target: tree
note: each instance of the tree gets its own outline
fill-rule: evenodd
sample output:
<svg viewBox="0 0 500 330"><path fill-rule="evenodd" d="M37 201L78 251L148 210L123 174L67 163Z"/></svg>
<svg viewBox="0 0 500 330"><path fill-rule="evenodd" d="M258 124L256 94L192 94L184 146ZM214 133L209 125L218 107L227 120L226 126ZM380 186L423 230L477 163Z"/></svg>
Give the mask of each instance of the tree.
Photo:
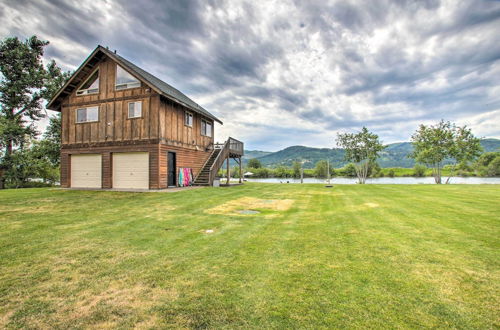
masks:
<svg viewBox="0 0 500 330"><path fill-rule="evenodd" d="M257 159L255 158L253 158L248 161L248 167L251 168L261 168L262 166L261 162Z"/></svg>
<svg viewBox="0 0 500 330"><path fill-rule="evenodd" d="M489 164L487 170L487 175L490 176L500 176L500 156L498 156L492 160Z"/></svg>
<svg viewBox="0 0 500 330"><path fill-rule="evenodd" d="M451 167L452 171L446 183L448 183L456 167L456 163L473 161L481 152L480 140L473 135L471 131L467 126L459 127L449 122L442 120L436 125L420 125L419 129L412 135L412 141L414 150L410 157L414 158L417 162L425 164L433 169L433 174L436 184L442 184L442 174L443 162L448 159L454 162Z"/></svg>
<svg viewBox="0 0 500 330"><path fill-rule="evenodd" d="M59 166L60 162L61 138L61 116L62 115L58 114L49 118L49 124L43 136L42 140L36 143L36 147L40 150L40 153L44 155L51 164L55 167Z"/></svg>
<svg viewBox="0 0 500 330"><path fill-rule="evenodd" d="M368 131L367 127L363 127L361 131L357 133L339 133L337 136L337 145L340 147L345 149L345 160L353 162L358 179L358 183L364 184L369 173L370 164L376 161L379 152L385 148L379 140L377 135Z"/></svg>
<svg viewBox="0 0 500 330"><path fill-rule="evenodd" d="M24 146L29 144L29 141L36 137L38 133L35 127L35 122L46 115L42 110L42 103L43 99L47 100L69 75L69 73L63 74L52 60L45 70L42 60L44 48L49 42L38 39L35 35L22 42L16 37L9 37L0 42L0 148L3 154L0 159L0 189L4 188L6 177L11 177L15 173L20 173L14 168L17 160L27 157L12 157L15 151L22 152ZM9 170L13 173L8 174Z"/></svg>
<svg viewBox="0 0 500 330"><path fill-rule="evenodd" d="M292 168L293 176L295 178L300 178L301 176L302 164L299 162L294 160Z"/></svg>
<svg viewBox="0 0 500 330"><path fill-rule="evenodd" d="M424 177L427 169L427 167L423 165L419 164L415 164L413 170L413 176L418 177Z"/></svg>
<svg viewBox="0 0 500 330"><path fill-rule="evenodd" d="M316 177L321 178L327 178L328 174L328 162L325 160L321 160L316 163L314 171ZM330 165L330 173L334 172L333 171L333 169Z"/></svg>

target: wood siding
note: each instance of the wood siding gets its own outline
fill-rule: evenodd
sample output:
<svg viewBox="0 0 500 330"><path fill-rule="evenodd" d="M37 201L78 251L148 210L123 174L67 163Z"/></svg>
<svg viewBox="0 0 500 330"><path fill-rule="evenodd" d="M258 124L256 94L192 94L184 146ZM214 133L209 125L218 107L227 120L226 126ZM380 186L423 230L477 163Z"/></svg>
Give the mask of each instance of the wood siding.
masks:
<svg viewBox="0 0 500 330"><path fill-rule="evenodd" d="M176 152L176 165L177 169L176 174L178 179L179 168L184 167L192 168L194 177L193 179L197 176L201 169L204 164L210 155L212 151L196 150L190 150L185 148L170 146L171 145L161 144L159 154L159 173L160 185L159 183L160 189L167 188L167 179L168 167L167 152Z"/></svg>
<svg viewBox="0 0 500 330"><path fill-rule="evenodd" d="M179 104L160 96L141 82L141 87L115 91L116 62L106 57L97 65L99 69L99 93L81 96L76 95L76 90L63 101L61 110L62 116L62 146L82 144L92 145L106 143L133 141L142 141L158 139L172 146L203 149L210 145L214 140L214 121L204 117ZM91 106L99 106L99 118L97 122L76 123L77 109ZM128 102L142 101L142 116L138 118L128 118ZM212 136L202 136L201 131L201 123L202 119L212 124ZM193 127L185 126L185 111L193 113Z"/></svg>
<svg viewBox="0 0 500 330"><path fill-rule="evenodd" d="M122 152L149 152L149 189L160 189L159 182L159 144L154 144L141 144L133 145L111 146L76 148L61 149L61 187L69 188L71 181L70 175L71 171L71 155L84 154L102 154L102 188L113 188L112 175L112 154Z"/></svg>
<svg viewBox="0 0 500 330"><path fill-rule="evenodd" d="M191 148L196 147L204 149L214 142L214 124L213 120L204 117L190 110L183 106L163 98L161 100L159 115L160 131L160 137L164 143L174 146ZM203 136L201 133L201 123L202 119L212 124L212 136ZM192 127L185 125L185 112L190 112L193 116L193 123Z"/></svg>
<svg viewBox="0 0 500 330"><path fill-rule="evenodd" d="M113 188L112 175L113 171L112 154L119 152L149 152L149 189L167 188L167 151L172 151L176 153L177 168L190 167L196 176L212 152L208 148L214 141L214 122L181 105L162 97L142 83L140 88L115 91L115 75L116 65L114 61L106 57L98 63L99 73L99 93L91 95L77 96L75 91L63 100L61 109L62 117L61 180L61 187L71 187L71 155L86 153L98 153L102 155L102 188ZM89 106L99 106L99 118L97 122L76 123L76 109ZM142 116L138 118L128 118L128 103L132 101L142 101ZM212 136L202 136L201 131L201 123L202 119L212 124ZM185 110L193 114L193 127L185 126Z"/></svg>

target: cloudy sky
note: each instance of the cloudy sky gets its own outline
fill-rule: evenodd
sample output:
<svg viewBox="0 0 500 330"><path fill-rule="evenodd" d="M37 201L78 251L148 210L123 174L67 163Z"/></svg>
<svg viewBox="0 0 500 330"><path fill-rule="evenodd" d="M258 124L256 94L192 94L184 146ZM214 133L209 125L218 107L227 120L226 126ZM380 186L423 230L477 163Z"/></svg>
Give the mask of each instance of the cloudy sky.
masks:
<svg viewBox="0 0 500 330"><path fill-rule="evenodd" d="M345 1L238 1L234 0L222 1L125 1L3 0L0 4L0 37L13 36L24 38L33 34L50 41L46 51L47 58L54 58L63 69L74 70L98 44L106 46L182 91L221 119L225 125L216 127L216 140L222 140L229 135L244 140L246 148L273 151L292 145L331 147L335 145L336 132L358 130L364 125L378 134L385 143L407 141L419 123L433 123L444 119L471 126L475 134L484 137L500 137L500 1L433 1Z"/></svg>

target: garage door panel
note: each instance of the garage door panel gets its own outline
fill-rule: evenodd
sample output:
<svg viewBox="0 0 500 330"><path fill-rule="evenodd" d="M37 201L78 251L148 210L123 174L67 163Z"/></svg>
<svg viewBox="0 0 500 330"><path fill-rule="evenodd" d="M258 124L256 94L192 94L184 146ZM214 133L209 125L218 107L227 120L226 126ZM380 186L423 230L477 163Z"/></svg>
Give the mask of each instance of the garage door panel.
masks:
<svg viewBox="0 0 500 330"><path fill-rule="evenodd" d="M71 163L71 187L78 188L102 188L102 159L100 154L82 154L78 155L70 155Z"/></svg>
<svg viewBox="0 0 500 330"><path fill-rule="evenodd" d="M113 153L113 187L123 189L149 189L149 153L145 152L137 152L133 153Z"/></svg>

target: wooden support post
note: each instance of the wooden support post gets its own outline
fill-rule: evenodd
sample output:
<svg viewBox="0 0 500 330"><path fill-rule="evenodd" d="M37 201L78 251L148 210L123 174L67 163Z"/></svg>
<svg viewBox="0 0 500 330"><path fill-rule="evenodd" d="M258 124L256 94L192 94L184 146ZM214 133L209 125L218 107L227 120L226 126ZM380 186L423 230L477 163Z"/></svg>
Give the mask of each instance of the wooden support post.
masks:
<svg viewBox="0 0 500 330"><path fill-rule="evenodd" d="M226 174L227 178L227 185L229 185L230 181L230 158L228 154L227 159L227 174L226 172L227 176Z"/></svg>
<svg viewBox="0 0 500 330"><path fill-rule="evenodd" d="M239 158L239 182L241 185L242 181L242 164L241 155Z"/></svg>

